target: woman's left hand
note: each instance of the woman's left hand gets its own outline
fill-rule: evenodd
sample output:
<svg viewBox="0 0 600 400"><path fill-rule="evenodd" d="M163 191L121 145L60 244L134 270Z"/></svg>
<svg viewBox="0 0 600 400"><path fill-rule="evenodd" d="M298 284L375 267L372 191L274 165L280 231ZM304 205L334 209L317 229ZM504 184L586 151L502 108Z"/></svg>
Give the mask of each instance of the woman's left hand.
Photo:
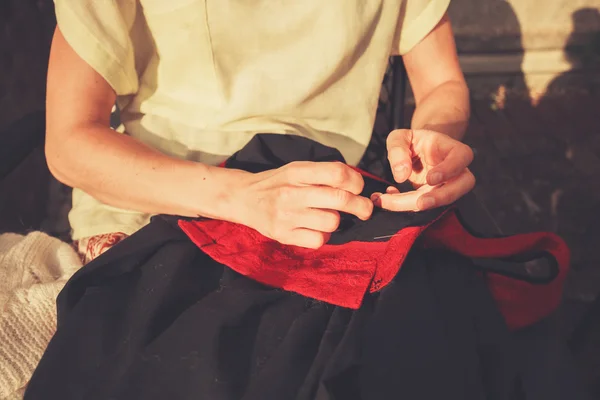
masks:
<svg viewBox="0 0 600 400"><path fill-rule="evenodd" d="M451 204L470 191L475 186L475 178L468 168L473 159L473 153L470 147L442 133L423 129L402 129L391 132L387 140L388 157L395 181L399 183L409 181L415 189L409 192L401 193L394 187L389 187L385 194L379 193L374 193L371 198L375 205L391 211L420 211Z"/></svg>

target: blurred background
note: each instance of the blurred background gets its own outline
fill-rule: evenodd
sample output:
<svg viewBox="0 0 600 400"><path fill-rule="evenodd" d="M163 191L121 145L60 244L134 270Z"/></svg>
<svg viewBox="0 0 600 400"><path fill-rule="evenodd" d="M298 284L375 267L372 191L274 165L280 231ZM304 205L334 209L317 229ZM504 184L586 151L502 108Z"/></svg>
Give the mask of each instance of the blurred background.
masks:
<svg viewBox="0 0 600 400"><path fill-rule="evenodd" d="M506 233L551 229L565 238L573 251L573 269L566 287L562 325L583 377L600 399L600 184L600 0L452 0L450 11L461 60L472 94L472 119L466 140L476 151L473 170L479 181L474 193L494 226L488 229ZM47 58L55 21L52 0L0 0L0 136L0 144L19 140L20 131L6 128L23 117L34 113L25 126L43 126L43 111ZM68 207L68 190L52 180L45 166L42 147L38 147L5 178L0 181L0 231L22 232L40 227L61 237L69 234L64 217ZM413 109L410 92L407 96L405 114L408 119Z"/></svg>

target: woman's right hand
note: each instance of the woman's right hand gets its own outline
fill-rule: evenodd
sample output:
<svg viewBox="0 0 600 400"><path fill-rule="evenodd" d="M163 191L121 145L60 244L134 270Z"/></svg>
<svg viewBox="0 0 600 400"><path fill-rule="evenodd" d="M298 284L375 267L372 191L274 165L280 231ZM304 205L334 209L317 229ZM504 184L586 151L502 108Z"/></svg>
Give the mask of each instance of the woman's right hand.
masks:
<svg viewBox="0 0 600 400"><path fill-rule="evenodd" d="M237 221L256 230L262 234L281 243L315 249L320 247L328 241L331 233L338 228L340 221L340 212L352 214L364 221L372 215L373 205L370 199L360 196L364 183L362 175L343 163L335 162L293 162L277 169L255 174L245 175L232 193L237 211Z"/></svg>

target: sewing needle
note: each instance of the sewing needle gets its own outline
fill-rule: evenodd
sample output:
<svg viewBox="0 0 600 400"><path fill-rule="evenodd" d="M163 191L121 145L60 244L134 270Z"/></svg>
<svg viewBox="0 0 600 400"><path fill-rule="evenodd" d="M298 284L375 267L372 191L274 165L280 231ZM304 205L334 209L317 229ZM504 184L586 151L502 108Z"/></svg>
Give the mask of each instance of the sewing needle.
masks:
<svg viewBox="0 0 600 400"><path fill-rule="evenodd" d="M375 240L389 238L399 235L397 234L391 234L393 235L389 235L374 237L373 240Z"/></svg>

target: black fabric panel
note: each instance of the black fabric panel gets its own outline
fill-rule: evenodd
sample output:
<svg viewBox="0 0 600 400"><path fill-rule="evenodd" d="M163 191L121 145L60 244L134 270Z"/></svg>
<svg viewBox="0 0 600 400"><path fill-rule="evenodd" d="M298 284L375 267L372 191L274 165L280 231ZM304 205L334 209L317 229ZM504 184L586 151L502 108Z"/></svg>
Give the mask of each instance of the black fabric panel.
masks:
<svg viewBox="0 0 600 400"><path fill-rule="evenodd" d="M224 268L207 257L173 226L157 217L152 223L85 267L69 283L59 298L59 328L36 370L26 393L25 399L205 399L218 400L259 399L372 399L419 398L504 399L511 390L515 375L510 358L509 335L482 282L465 259L445 253L413 252L393 283L377 294L369 295L360 309L355 311L311 300L298 295L266 287Z"/></svg>
<svg viewBox="0 0 600 400"><path fill-rule="evenodd" d="M337 245L355 241L367 242L372 241L388 241L392 235L407 227L426 225L437 218L444 212L445 208L440 208L419 212L396 213L385 210L379 208L375 208L373 214L369 220L363 221L353 216L343 216L340 229L332 234L328 244L332 244Z"/></svg>
<svg viewBox="0 0 600 400"><path fill-rule="evenodd" d="M331 162L333 161L346 162L340 152L336 149L319 144L310 139L294 135L268 134L258 134L241 150L237 152L225 162L225 167L230 168L239 169L252 172L262 172L270 169L277 168L292 162L298 161Z"/></svg>
<svg viewBox="0 0 600 400"><path fill-rule="evenodd" d="M500 314L495 308L494 302L481 279L472 273L467 261L461 257L443 252L420 252L412 255L390 286L382 292L362 347L366 355L364 362L361 386L364 398L387 398L391 393L402 392L412 393L422 399L445 398L468 399L507 399L512 395L516 374L509 349L511 340Z"/></svg>
<svg viewBox="0 0 600 400"><path fill-rule="evenodd" d="M510 257L494 259L473 259L475 266L482 271L494 273L535 284L547 284L553 281L558 275L560 271L557 260L549 252L539 252L531 254L523 254L516 257Z"/></svg>

